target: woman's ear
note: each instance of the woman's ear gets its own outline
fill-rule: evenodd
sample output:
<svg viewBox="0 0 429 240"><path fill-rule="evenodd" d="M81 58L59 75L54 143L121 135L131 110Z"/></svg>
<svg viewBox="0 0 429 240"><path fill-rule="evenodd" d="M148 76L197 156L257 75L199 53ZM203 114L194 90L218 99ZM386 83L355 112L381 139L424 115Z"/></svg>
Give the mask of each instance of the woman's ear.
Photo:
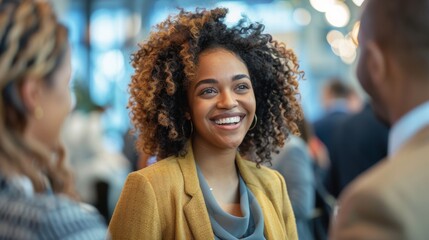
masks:
<svg viewBox="0 0 429 240"><path fill-rule="evenodd" d="M377 86L381 86L385 85L386 73L387 75L386 68L386 58L385 54L378 44L374 41L368 41L367 45L368 55L367 68L371 78Z"/></svg>
<svg viewBox="0 0 429 240"><path fill-rule="evenodd" d="M42 93L42 81L39 80L41 79L36 79L33 77L26 77L23 81L19 90L24 107L31 113L33 113L37 107L40 107L40 97Z"/></svg>

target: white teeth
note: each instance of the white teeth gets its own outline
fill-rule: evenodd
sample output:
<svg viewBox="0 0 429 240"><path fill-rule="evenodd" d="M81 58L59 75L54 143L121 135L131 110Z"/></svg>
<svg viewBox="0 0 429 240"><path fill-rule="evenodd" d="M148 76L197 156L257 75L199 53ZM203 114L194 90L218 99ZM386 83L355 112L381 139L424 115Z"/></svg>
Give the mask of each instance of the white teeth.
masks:
<svg viewBox="0 0 429 240"><path fill-rule="evenodd" d="M238 116L234 117L232 117L219 119L215 120L215 123L218 124L235 124L239 122L240 121L240 117Z"/></svg>

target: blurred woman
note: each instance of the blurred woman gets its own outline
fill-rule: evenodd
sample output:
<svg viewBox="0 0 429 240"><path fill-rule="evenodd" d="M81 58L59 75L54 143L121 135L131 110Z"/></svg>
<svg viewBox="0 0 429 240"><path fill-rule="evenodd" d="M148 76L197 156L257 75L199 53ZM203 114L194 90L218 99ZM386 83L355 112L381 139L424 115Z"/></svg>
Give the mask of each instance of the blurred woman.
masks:
<svg viewBox="0 0 429 240"><path fill-rule="evenodd" d="M0 2L0 167L0 239L102 239L106 237L105 227L99 215L90 207L77 202L71 175L65 165L63 148L59 141L60 130L64 121L70 110L70 54L67 31L63 25L59 24L51 7L47 2L32 0L5 0Z"/></svg>

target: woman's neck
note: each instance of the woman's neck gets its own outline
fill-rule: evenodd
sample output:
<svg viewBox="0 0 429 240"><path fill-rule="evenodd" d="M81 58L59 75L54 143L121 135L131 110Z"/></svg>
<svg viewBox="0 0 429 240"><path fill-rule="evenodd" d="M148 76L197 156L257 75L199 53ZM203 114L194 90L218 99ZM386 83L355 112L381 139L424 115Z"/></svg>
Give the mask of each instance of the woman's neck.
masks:
<svg viewBox="0 0 429 240"><path fill-rule="evenodd" d="M237 177L237 169L235 163L235 158L237 153L237 149L221 149L215 148L196 142L192 142L193 152L194 158L204 175L206 179L215 178L231 177L232 176Z"/></svg>
<svg viewBox="0 0 429 240"><path fill-rule="evenodd" d="M237 153L237 149L221 149L205 144L201 141L193 141L192 145L194 157L196 164L198 165L210 187L223 189L227 188L231 188L231 186L238 186L238 174L237 167L235 163L235 158Z"/></svg>
<svg viewBox="0 0 429 240"><path fill-rule="evenodd" d="M224 211L236 216L242 216L240 205L239 190L239 177L237 167L235 163L235 158L237 153L237 149L228 149L224 150L211 148L201 144L193 142L193 152L196 163L202 172L207 183L212 193L219 205Z"/></svg>

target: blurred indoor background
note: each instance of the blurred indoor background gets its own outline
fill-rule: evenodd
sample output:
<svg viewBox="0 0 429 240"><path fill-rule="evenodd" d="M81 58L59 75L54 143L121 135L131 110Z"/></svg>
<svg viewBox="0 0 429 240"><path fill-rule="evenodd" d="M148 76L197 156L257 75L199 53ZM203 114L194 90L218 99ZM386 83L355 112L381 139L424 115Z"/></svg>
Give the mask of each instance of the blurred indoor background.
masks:
<svg viewBox="0 0 429 240"><path fill-rule="evenodd" d="M67 141L74 159L79 158L84 161L83 168L93 170L98 168L89 166L85 159L91 154L102 161L101 165L106 165L105 156L118 154L119 158L134 158L124 150L129 144L125 136L130 128L128 112L126 107L128 97L127 88L132 72L130 64L130 56L137 48L137 44L145 40L153 27L169 15L178 11L178 7L193 11L196 7L211 8L220 6L230 8L227 21L233 25L243 14L253 21L258 21L266 24L266 32L272 34L274 38L285 43L288 48L293 48L299 57L301 69L305 71L305 80L300 82L301 100L307 120L313 122L323 114L321 102L321 88L328 79L336 77L356 87L359 95L363 97L355 76L357 52L357 42L356 37L360 7L363 0L231 0L224 1L205 0L54 0L53 3L61 19L69 28L72 47L74 73L72 88L75 94L75 112L79 112L79 117L71 115L75 122L68 126ZM130 169L134 168L132 159L129 165L122 160L112 160L112 164L99 171L109 176L117 169L123 169L116 175L119 179L113 199L120 191L121 183ZM85 140L89 142L86 147L97 141L97 150L88 150L87 155L76 155L84 149L73 149L73 143L81 143ZM84 125L89 125L90 118L94 120L91 130L85 129ZM87 117L95 112L99 115L93 118ZM111 209L115 203L114 198L109 204ZM97 155L96 151L102 151L102 155ZM79 130L83 136L79 139ZM99 136L99 140L93 140Z"/></svg>

